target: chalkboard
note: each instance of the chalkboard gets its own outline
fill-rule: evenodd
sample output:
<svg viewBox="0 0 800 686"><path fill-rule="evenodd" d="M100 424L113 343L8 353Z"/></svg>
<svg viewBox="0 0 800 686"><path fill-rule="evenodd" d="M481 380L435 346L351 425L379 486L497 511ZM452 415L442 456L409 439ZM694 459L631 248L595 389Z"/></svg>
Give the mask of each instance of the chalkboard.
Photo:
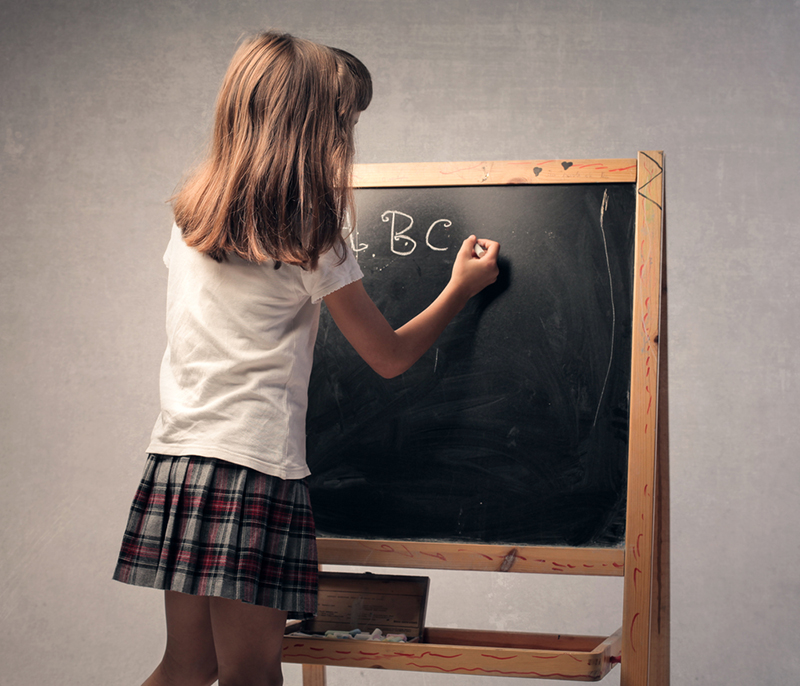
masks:
<svg viewBox="0 0 800 686"><path fill-rule="evenodd" d="M531 545L618 547L624 542L626 494L636 188L633 183L574 183L549 185L462 186L358 189L356 193L358 231L350 238L364 273L364 286L391 323L397 327L428 305L447 281L458 245L471 233L501 242L501 275L497 283L472 300L413 369L393 380L381 379L359 359L323 308L310 386L307 437L311 495L319 536Z"/></svg>

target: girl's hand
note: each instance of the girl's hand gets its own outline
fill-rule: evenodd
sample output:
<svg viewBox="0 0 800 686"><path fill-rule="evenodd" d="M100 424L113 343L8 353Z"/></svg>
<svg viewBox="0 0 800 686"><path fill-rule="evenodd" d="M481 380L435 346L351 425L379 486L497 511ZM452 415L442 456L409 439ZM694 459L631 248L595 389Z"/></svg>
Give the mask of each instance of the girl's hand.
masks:
<svg viewBox="0 0 800 686"><path fill-rule="evenodd" d="M477 239L473 234L463 242L454 262L450 283L454 287L465 294L467 298L471 298L482 290L496 281L499 273L497 262L500 246L498 242L485 239Z"/></svg>

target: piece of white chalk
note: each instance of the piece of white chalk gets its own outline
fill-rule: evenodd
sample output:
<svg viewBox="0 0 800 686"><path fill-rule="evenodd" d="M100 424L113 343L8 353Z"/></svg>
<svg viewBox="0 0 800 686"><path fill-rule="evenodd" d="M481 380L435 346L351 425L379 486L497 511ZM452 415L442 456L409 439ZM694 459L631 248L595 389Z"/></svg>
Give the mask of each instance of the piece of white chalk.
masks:
<svg viewBox="0 0 800 686"><path fill-rule="evenodd" d="M474 247L474 250L478 258L482 257L485 253L486 251L477 241Z"/></svg>

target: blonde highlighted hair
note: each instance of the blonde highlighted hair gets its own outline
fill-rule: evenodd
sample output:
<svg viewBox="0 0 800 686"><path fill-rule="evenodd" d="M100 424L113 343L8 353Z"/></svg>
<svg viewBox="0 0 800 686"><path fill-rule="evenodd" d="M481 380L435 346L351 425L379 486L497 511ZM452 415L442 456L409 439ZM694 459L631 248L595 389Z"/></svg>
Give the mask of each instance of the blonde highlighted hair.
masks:
<svg viewBox="0 0 800 686"><path fill-rule="evenodd" d="M172 199L176 222L182 229L186 243L220 262L233 253L248 261L296 264L313 271L321 254L341 246L344 223L353 206L351 180L354 147L353 132L356 115L368 106L372 96L371 76L365 66L349 53L284 34L269 32L254 37L237 50L225 76L217 102L211 150L206 162L194 173Z"/></svg>

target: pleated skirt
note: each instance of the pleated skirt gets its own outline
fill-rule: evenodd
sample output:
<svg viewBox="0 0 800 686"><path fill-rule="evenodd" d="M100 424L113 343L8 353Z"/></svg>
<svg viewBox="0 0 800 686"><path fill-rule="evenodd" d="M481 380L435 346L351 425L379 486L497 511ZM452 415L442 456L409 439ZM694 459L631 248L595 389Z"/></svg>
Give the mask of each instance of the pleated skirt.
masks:
<svg viewBox="0 0 800 686"><path fill-rule="evenodd" d="M114 576L116 580L130 584L203 596L218 596L287 611L289 618L305 619L315 615L317 606L317 555L314 523L306 480L285 480L220 460L201 457L149 455L141 482L134 497Z"/></svg>

